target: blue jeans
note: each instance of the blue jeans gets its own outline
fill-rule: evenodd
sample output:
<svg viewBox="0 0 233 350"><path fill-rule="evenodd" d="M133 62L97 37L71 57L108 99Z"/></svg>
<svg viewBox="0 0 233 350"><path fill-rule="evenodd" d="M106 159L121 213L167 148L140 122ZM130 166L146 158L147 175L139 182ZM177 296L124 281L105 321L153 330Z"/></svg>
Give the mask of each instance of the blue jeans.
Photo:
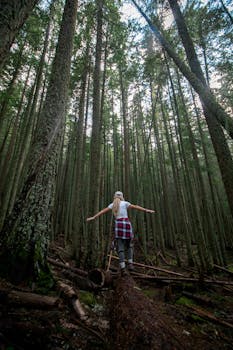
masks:
<svg viewBox="0 0 233 350"><path fill-rule="evenodd" d="M117 250L119 258L120 267L123 268L125 268L125 250L127 251L127 255L128 263L132 263L133 261L133 243L132 239L124 239L118 238L116 239L117 243Z"/></svg>

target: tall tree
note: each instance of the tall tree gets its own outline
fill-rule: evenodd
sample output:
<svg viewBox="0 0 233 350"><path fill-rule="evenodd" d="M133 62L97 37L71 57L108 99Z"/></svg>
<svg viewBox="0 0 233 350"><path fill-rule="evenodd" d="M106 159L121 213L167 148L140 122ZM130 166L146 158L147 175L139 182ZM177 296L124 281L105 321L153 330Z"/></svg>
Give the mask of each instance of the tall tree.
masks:
<svg viewBox="0 0 233 350"><path fill-rule="evenodd" d="M99 211L100 178L101 132L101 67L103 35L103 0L96 0L97 12L97 32L95 54L95 63L93 81L93 100L92 123L92 129L90 151L90 176L88 192L89 190L89 209L90 215ZM95 266L98 262L99 229L99 225L98 220L90 225L88 239L87 243L88 247L87 251L88 261L87 263L92 266Z"/></svg>
<svg viewBox="0 0 233 350"><path fill-rule="evenodd" d="M14 207L12 214L2 231L2 238L4 249L1 253L1 260L6 262L4 264L9 276L14 280L28 279L41 281L45 277L47 270L46 256L47 252L47 246L50 236L53 205L55 190L55 180L57 165L58 153L60 149L61 137L61 132L63 129L67 106L71 60L77 12L77 0L66 0L61 25L55 57L54 58L50 80L44 105L39 119L37 131L31 155L31 163L30 173L25 183L20 196Z"/></svg>
<svg viewBox="0 0 233 350"><path fill-rule="evenodd" d="M124 153L123 151L124 157L124 191L126 198L129 198L130 190L130 154L129 143L129 139L128 112L128 92L126 79L124 79L124 75L122 71L122 67L120 65L119 70L120 85L121 91L122 113L123 120L123 124L124 146Z"/></svg>

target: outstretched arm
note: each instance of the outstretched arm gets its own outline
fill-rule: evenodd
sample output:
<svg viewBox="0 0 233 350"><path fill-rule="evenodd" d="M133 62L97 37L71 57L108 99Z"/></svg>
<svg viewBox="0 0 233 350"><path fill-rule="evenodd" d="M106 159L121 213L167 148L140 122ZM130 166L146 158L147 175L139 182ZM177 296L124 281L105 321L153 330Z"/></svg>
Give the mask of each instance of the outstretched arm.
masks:
<svg viewBox="0 0 233 350"><path fill-rule="evenodd" d="M89 221L94 220L98 217L106 213L111 210L111 209L107 207L103 209L97 213L92 217L87 218L86 221Z"/></svg>
<svg viewBox="0 0 233 350"><path fill-rule="evenodd" d="M132 204L127 208L131 209L130 208L142 211L149 213L153 213L156 211L149 209L147 209L138 205L134 205Z"/></svg>

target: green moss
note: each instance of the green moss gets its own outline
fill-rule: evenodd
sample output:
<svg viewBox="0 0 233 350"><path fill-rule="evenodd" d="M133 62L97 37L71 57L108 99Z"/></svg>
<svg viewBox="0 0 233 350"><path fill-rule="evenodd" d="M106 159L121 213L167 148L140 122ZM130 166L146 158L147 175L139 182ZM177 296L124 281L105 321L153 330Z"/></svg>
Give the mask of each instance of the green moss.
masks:
<svg viewBox="0 0 233 350"><path fill-rule="evenodd" d="M94 307L97 302L95 297L93 293L86 291L81 291L80 290L79 295L80 302L85 304L91 307Z"/></svg>
<svg viewBox="0 0 233 350"><path fill-rule="evenodd" d="M199 316L194 314L192 314L191 317L195 322L205 322L205 320Z"/></svg>
<svg viewBox="0 0 233 350"><path fill-rule="evenodd" d="M233 272L233 266L229 266L228 269L229 271Z"/></svg>
<svg viewBox="0 0 233 350"><path fill-rule="evenodd" d="M54 285L54 281L51 273L49 269L45 269L47 270L40 270L38 274L38 277L36 283L37 287L37 291L43 294L47 294L48 292L48 291L52 289Z"/></svg>
<svg viewBox="0 0 233 350"><path fill-rule="evenodd" d="M189 306L190 305L194 305L195 303L190 299L184 296L180 297L176 302L176 304L181 305L185 305Z"/></svg>
<svg viewBox="0 0 233 350"><path fill-rule="evenodd" d="M152 289L146 289L148 290L143 290L143 294L150 298L152 298L156 295L156 291Z"/></svg>

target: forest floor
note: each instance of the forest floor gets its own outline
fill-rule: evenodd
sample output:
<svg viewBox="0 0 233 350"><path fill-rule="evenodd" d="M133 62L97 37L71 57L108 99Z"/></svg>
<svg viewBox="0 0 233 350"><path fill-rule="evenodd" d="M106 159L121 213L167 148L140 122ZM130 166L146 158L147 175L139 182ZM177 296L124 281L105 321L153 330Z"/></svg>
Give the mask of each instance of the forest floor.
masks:
<svg viewBox="0 0 233 350"><path fill-rule="evenodd" d="M153 268L136 265L134 272L122 278L117 271L118 262L116 258L112 259L111 268L113 278L113 283L93 289L91 284L85 284L88 278L85 274L81 277L75 278L80 270L75 271L75 263L69 257L66 250L59 242L53 244L50 250L50 258L62 265L58 266L51 264L52 269L58 283L49 293L39 295L37 290L30 289L22 285L16 286L2 279L0 281L0 350L50 349L55 350L121 349L125 350L142 349L154 350L161 349L189 349L202 350L233 349L233 285L226 282L233 283L233 275L229 272L223 271L217 268L210 276L199 276L195 269L175 266L171 252L165 257L158 252L156 260L152 254L145 257L137 244L135 258L138 263L145 264ZM186 276L182 282L179 274ZM73 268L72 273L66 273Z"/></svg>

